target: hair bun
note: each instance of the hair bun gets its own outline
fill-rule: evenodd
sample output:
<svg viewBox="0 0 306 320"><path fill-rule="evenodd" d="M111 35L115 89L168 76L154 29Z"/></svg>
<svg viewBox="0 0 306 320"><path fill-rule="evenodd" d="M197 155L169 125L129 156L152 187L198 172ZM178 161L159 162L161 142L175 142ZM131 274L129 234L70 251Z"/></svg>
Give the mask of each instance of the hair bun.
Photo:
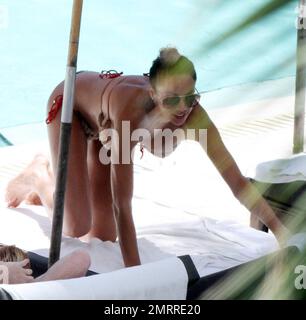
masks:
<svg viewBox="0 0 306 320"><path fill-rule="evenodd" d="M160 49L160 58L162 62L163 63L167 65L173 65L179 60L181 56L177 49L173 47L168 47Z"/></svg>

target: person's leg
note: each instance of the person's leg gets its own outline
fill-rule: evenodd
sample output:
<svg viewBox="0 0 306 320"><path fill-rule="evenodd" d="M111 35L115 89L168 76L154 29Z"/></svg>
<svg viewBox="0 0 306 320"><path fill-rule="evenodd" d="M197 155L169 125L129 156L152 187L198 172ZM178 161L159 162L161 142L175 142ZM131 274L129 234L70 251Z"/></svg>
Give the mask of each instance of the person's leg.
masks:
<svg viewBox="0 0 306 320"><path fill-rule="evenodd" d="M65 234L73 237L79 237L88 233L91 228L91 210L89 196L89 185L87 165L87 139L76 116L73 116L73 121L71 135L69 156L65 200L65 209L63 231ZM33 193L38 195L45 208L52 219L53 207L54 181L53 173L47 159L41 156L37 156L29 166L17 177L8 184L6 197L9 206L15 207L19 205L21 201L26 200ZM48 126L48 132L53 168L54 176L56 176L56 168L57 168L61 112L58 112L54 120ZM63 93L60 85L50 97L48 105L48 111L51 108L53 99L58 95Z"/></svg>
<svg viewBox="0 0 306 320"><path fill-rule="evenodd" d="M47 209L49 212L53 206L54 181L53 177L48 159L43 155L39 155L41 154L35 156L31 163L16 177L9 182L6 189L6 200L9 207L17 207L23 200L27 200L29 198L37 200L39 195L39 199Z"/></svg>
<svg viewBox="0 0 306 320"><path fill-rule="evenodd" d="M69 153L69 158L67 166L67 177L65 197L65 211L63 228L63 232L67 235L74 237L79 237L88 233L91 227L91 209L89 197L89 186L87 162L87 138L79 121L77 116L73 116ZM48 131L53 171L56 178L58 165L60 129L60 111L51 124L48 125Z"/></svg>
<svg viewBox="0 0 306 320"><path fill-rule="evenodd" d="M102 146L100 141L94 140L88 142L88 169L90 185L90 196L92 212L92 217L93 221L91 230L89 234L90 237L97 237L104 241L115 241L117 236L116 230L116 226L113 212L110 173L110 165L104 165L99 160L99 151Z"/></svg>
<svg viewBox="0 0 306 320"><path fill-rule="evenodd" d="M89 254L85 251L80 249L71 253L57 261L51 268L49 268L47 272L40 276L34 279L35 282L48 281L64 279L76 278L85 276L86 273L89 268L91 262Z"/></svg>

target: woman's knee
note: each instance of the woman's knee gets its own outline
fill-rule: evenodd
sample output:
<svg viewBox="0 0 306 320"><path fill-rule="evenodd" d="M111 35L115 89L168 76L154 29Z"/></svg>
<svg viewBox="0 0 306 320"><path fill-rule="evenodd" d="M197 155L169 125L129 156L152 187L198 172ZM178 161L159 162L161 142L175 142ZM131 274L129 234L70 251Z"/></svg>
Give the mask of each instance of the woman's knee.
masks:
<svg viewBox="0 0 306 320"><path fill-rule="evenodd" d="M77 221L79 222L74 221L70 221L68 224L67 221L64 225L63 230L64 234L65 234L70 237L77 238L81 237L85 235L90 231L91 227L91 221L83 221L85 222Z"/></svg>
<svg viewBox="0 0 306 320"><path fill-rule="evenodd" d="M81 249L77 249L64 258L67 261L69 261L69 265L74 266L74 268L72 268L74 271L73 277L81 277L85 276L89 268L91 263L91 259L90 256L85 250Z"/></svg>
<svg viewBox="0 0 306 320"><path fill-rule="evenodd" d="M89 254L85 250L81 249L78 249L71 253L72 257L72 259L75 261L76 265L79 265L81 270L82 269L86 271L85 272L89 269L91 263L91 259Z"/></svg>

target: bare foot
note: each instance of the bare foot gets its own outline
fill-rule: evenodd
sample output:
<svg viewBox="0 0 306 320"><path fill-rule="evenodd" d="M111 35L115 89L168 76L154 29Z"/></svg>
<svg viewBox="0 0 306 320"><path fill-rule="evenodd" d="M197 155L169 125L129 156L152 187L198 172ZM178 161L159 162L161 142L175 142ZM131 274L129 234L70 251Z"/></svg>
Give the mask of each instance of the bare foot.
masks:
<svg viewBox="0 0 306 320"><path fill-rule="evenodd" d="M6 200L8 204L8 207L16 207L24 200L28 200L38 203L40 200L37 194L37 188L40 182L46 181L50 180L50 174L49 161L44 155L40 155L40 154L35 156L32 162L15 178L10 181L7 186L6 191Z"/></svg>

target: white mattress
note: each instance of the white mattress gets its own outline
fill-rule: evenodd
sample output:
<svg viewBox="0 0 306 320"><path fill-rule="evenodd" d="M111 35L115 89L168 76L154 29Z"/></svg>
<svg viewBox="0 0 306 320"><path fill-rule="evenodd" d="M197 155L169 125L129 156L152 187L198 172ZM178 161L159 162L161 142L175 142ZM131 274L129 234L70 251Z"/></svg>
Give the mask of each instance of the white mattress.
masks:
<svg viewBox="0 0 306 320"><path fill-rule="evenodd" d="M256 171L255 179L263 182L272 183L285 183L299 180L306 181L306 153L300 153L285 158L277 159L261 163L257 166Z"/></svg>
<svg viewBox="0 0 306 320"><path fill-rule="evenodd" d="M175 256L190 254L201 276L216 272L245 262L266 254L277 249L278 245L273 235L254 230L247 226L248 218L247 211L234 198L222 179L218 176L202 151L192 143L182 145L174 155L164 160L154 158L147 154L141 160L136 152L135 179L135 186L133 204L133 214L137 232L140 257L143 264ZM33 251L44 256L48 256L51 224L42 207L22 204L20 208L14 209L7 209L3 200L0 201L0 242L8 244L14 244L24 249ZM65 255L77 248L83 248L88 251L92 259L91 270L101 273L109 272L123 268L123 263L118 243L104 242L98 239L93 239L88 243L64 236L62 243L61 255ZM1 159L0 166L0 191L2 195L7 180L17 172L38 149L36 145L19 147L3 148L0 152Z"/></svg>

